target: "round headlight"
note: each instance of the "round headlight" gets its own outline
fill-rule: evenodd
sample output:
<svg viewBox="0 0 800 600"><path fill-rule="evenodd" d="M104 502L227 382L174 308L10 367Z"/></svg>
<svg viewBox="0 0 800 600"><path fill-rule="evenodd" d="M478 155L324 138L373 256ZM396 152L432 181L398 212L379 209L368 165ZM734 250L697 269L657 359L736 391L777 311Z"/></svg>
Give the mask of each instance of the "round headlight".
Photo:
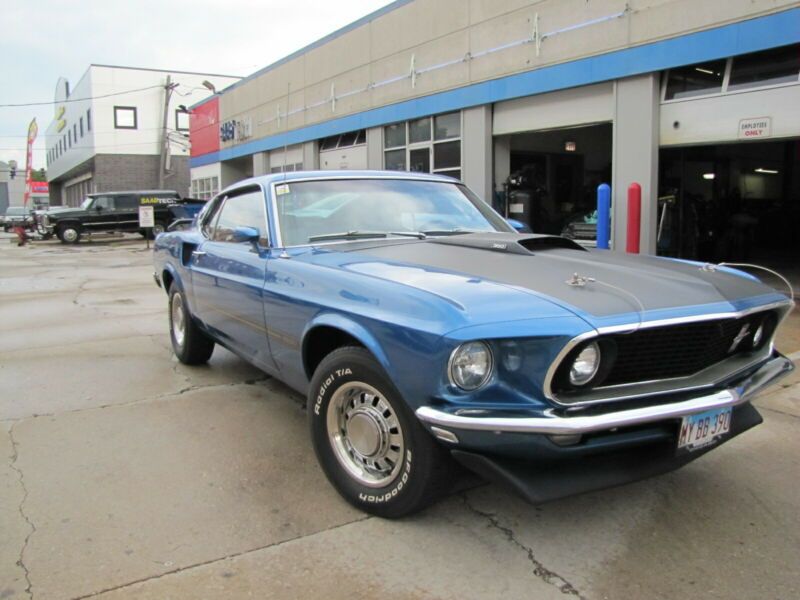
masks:
<svg viewBox="0 0 800 600"><path fill-rule="evenodd" d="M452 353L449 368L449 376L452 383L464 390L471 391L479 388L488 380L492 373L493 363L491 349L483 342L476 341L462 344Z"/></svg>
<svg viewBox="0 0 800 600"><path fill-rule="evenodd" d="M591 342L582 349L573 362L569 372L569 380L572 385L577 386L581 386L586 384L592 380L597 373L600 363L600 350L597 342Z"/></svg>

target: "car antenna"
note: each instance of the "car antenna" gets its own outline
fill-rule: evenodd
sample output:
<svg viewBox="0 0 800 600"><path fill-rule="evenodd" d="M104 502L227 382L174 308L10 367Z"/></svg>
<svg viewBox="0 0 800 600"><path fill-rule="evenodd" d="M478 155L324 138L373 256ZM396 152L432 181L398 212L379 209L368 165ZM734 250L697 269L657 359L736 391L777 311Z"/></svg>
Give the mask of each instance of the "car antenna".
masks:
<svg viewBox="0 0 800 600"><path fill-rule="evenodd" d="M286 166L288 150L288 132L289 124L288 120L289 114L290 90L290 84L291 86L290 79L287 83L287 88L285 116L286 121L284 131L284 141L283 164L282 168L283 174L283 182L287 181L286 180Z"/></svg>

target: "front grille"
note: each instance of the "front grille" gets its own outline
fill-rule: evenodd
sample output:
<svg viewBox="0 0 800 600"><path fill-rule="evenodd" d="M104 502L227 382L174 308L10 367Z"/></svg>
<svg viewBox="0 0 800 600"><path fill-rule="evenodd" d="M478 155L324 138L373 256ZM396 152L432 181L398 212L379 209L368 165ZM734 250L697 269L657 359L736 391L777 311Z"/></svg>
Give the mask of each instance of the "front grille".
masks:
<svg viewBox="0 0 800 600"><path fill-rule="evenodd" d="M602 355L615 355L611 368L598 376L599 380L589 387L601 387L691 376L736 354L753 350L753 334L760 324L764 324L763 340L757 347L762 347L771 337L777 322L777 316L772 310L737 318L725 319L642 329L631 333L611 334L595 339L600 343ZM582 344L567 356L556 377L556 391L579 393L578 389L571 388L567 380L568 370L577 353L583 348ZM745 324L749 324L748 334L742 337L733 349L734 343Z"/></svg>
<svg viewBox="0 0 800 600"><path fill-rule="evenodd" d="M631 334L621 334L610 336L617 345L617 357L614 365L602 385L613 385L634 382L688 376L719 362L728 356L728 352L743 324L743 319L726 319L718 321L695 323L642 330Z"/></svg>

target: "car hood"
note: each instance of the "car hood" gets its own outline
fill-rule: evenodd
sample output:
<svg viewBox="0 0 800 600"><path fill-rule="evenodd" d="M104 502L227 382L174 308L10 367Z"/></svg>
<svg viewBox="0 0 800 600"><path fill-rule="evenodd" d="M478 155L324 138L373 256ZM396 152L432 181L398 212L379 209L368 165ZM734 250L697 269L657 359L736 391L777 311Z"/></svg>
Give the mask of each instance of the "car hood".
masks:
<svg viewBox="0 0 800 600"><path fill-rule="evenodd" d="M498 234L471 234L421 240L375 243L358 243L339 245L335 261L340 268L416 287L445 297L469 309L472 303L492 301L492 286L477 286L478 283L493 284L495 292L502 288L528 294L531 317L535 317L545 301L581 317L595 327L708 313L731 312L787 298L749 275L724 268L711 269L699 263L597 250L588 250L567 239L554 236ZM536 296L539 301L533 302L530 295Z"/></svg>
<svg viewBox="0 0 800 600"><path fill-rule="evenodd" d="M77 207L62 207L60 208L52 208L44 213L49 217L55 217L57 218L65 216L75 216L87 213L85 210Z"/></svg>

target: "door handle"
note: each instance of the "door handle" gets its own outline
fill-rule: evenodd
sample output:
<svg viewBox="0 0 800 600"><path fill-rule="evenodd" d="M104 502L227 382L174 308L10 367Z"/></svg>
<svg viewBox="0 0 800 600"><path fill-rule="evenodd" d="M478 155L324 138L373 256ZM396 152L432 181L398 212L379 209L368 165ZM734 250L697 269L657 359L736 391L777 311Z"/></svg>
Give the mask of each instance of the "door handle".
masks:
<svg viewBox="0 0 800 600"><path fill-rule="evenodd" d="M192 255L198 257L205 256L207 253L204 251L197 250L193 250Z"/></svg>

